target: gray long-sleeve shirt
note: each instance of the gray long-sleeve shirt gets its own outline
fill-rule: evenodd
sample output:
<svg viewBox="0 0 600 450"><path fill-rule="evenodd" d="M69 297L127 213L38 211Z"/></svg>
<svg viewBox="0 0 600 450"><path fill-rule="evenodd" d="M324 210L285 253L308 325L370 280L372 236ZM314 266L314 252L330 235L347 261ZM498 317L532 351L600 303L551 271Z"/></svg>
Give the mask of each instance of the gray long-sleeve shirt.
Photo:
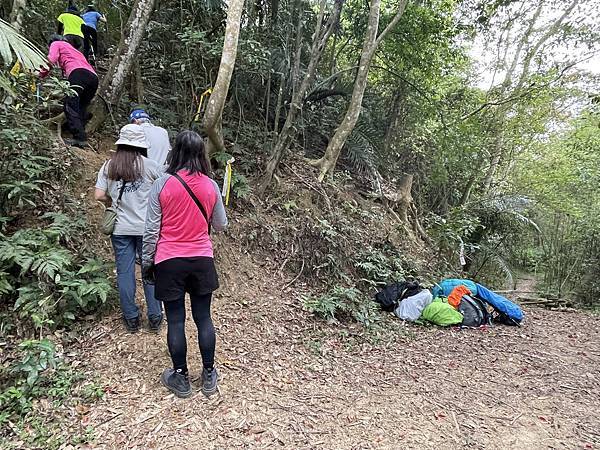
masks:
<svg viewBox="0 0 600 450"><path fill-rule="evenodd" d="M213 256L211 239L208 233L208 225L199 208L190 195L176 178L170 175L165 175L157 180L153 185L149 197L142 253L142 264L147 267L153 264L157 264L167 259L179 257ZM212 228L216 231L222 231L226 228L228 223L219 188L216 182L208 177L200 174L189 175L184 170L178 173L191 189L204 208L209 218Z"/></svg>

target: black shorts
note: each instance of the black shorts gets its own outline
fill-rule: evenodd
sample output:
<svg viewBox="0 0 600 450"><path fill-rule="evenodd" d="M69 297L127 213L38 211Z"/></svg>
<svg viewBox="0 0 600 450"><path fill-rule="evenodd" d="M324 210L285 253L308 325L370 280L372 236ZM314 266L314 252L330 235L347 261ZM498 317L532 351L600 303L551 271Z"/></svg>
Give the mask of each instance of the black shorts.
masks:
<svg viewBox="0 0 600 450"><path fill-rule="evenodd" d="M203 295L211 293L219 287L218 278L213 258L207 257L189 257L185 258L174 258L163 261L156 265L155 298L159 300L165 302L183 299L186 292L192 295Z"/></svg>

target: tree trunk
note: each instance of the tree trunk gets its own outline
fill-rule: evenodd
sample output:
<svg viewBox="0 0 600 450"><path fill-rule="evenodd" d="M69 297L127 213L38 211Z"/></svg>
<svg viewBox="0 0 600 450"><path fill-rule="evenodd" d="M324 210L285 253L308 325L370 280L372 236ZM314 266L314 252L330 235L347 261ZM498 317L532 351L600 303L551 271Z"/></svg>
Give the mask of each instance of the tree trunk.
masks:
<svg viewBox="0 0 600 450"><path fill-rule="evenodd" d="M336 70L336 49L337 45L338 35L339 34L337 30L334 30L334 33L331 51L331 55L330 59L329 70L328 72L330 76L334 74Z"/></svg>
<svg viewBox="0 0 600 450"><path fill-rule="evenodd" d="M11 24L17 31L21 31L22 27L24 11L26 10L27 4L26 0L14 0L10 16L10 20Z"/></svg>
<svg viewBox="0 0 600 450"><path fill-rule="evenodd" d="M276 29L276 25L277 27L279 8L280 0L271 0L270 7L270 23L271 31L277 30Z"/></svg>
<svg viewBox="0 0 600 450"><path fill-rule="evenodd" d="M503 153L502 134L500 130L495 139L492 155L491 156L490 165L489 165L484 178L483 187L483 191L486 195L491 188L494 177L499 166L500 161Z"/></svg>
<svg viewBox="0 0 600 450"><path fill-rule="evenodd" d="M281 78L279 86L276 104L275 109L275 116L273 130L274 135L278 134L279 127L280 113L282 105L283 99L283 93L285 81L285 76L281 73Z"/></svg>
<svg viewBox="0 0 600 450"><path fill-rule="evenodd" d="M472 190L478 178L479 174L479 170L475 170L470 177L461 195L458 205L461 206L465 205L469 201Z"/></svg>
<svg viewBox="0 0 600 450"><path fill-rule="evenodd" d="M95 100L89 110L93 115L87 127L88 132L95 132L106 118L110 108L119 102L124 85L130 74L151 15L157 0L136 0L133 6L115 55L112 59L108 70L101 83Z"/></svg>
<svg viewBox="0 0 600 450"><path fill-rule="evenodd" d="M398 193L399 215L400 219L406 224L410 223L409 222L408 213L411 206L413 200L411 193L413 181L413 174L403 174L399 181L398 186Z"/></svg>
<svg viewBox="0 0 600 450"><path fill-rule="evenodd" d="M258 188L259 197L263 195L271 183L277 169L285 153L296 135L295 123L297 117L301 111L303 104L303 100L306 93L315 80L317 67L330 36L336 26L339 19L344 0L335 0L333 11L324 28L322 25L325 9L325 1L322 0L311 49L311 55L306 73L299 87L294 88L291 103L283 126L281 132L278 136L276 143L267 162L266 168Z"/></svg>
<svg viewBox="0 0 600 450"><path fill-rule="evenodd" d="M217 78L204 115L202 124L208 136L207 147L208 156L216 151L225 151L225 147L222 132L222 114L227 97L237 54L241 16L244 4L244 0L230 0L228 5L226 26L223 50Z"/></svg>
<svg viewBox="0 0 600 450"><path fill-rule="evenodd" d="M130 76L129 95L130 100L138 104L142 104L144 101L144 89L141 70L138 57L134 63L132 69Z"/></svg>
<svg viewBox="0 0 600 450"><path fill-rule="evenodd" d="M519 39L515 50L512 54L512 59L509 65L499 91L500 96L513 97L522 90L530 74L530 67L533 60L540 56L540 51L550 38L556 35L566 19L579 4L580 0L572 0L558 18L544 28L541 36L532 42L536 32L539 18L544 16L543 8L546 3L542 0L538 0L538 4L526 29ZM484 194L489 193L505 152L503 124L511 107L511 102L499 107L495 115L497 120L500 124L497 131L496 140L490 158L490 163L486 172L483 183ZM512 40L507 40L506 51L513 44ZM520 67L520 73L516 74L516 69ZM518 81L512 85L516 76Z"/></svg>
<svg viewBox="0 0 600 450"><path fill-rule="evenodd" d="M381 0L371 0L368 24L361 54L359 65L349 106L342 122L335 132L334 135L330 141L323 157L312 164L321 169L317 180L323 181L325 175L334 168L340 153L348 137L353 130L359 118L365 89L367 85L369 68L376 49L387 33L397 24L401 17L406 6L407 0L402 0L399 7L399 10L384 31L377 37L378 32Z"/></svg>

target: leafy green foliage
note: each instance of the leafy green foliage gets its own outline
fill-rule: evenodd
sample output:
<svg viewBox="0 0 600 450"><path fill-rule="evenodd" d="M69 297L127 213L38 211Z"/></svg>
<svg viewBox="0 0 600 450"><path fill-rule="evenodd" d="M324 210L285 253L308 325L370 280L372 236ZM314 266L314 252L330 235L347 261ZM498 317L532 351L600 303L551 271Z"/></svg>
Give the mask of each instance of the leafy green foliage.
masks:
<svg viewBox="0 0 600 450"><path fill-rule="evenodd" d="M53 148L50 132L38 119L37 105L50 109L55 107L55 98L70 91L66 84L55 79L51 79L45 83L39 97L30 88L35 81L30 75L20 74L15 77L10 76L6 78L14 95L0 92L0 96L4 101L0 103L0 216L5 218L2 223L8 222L15 216L43 203L48 208L61 198L51 194L63 187L70 181L66 177L75 157L68 150L61 149L62 158L54 157L57 149Z"/></svg>
<svg viewBox="0 0 600 450"><path fill-rule="evenodd" d="M346 288L337 286L322 296L309 296L303 298L303 305L306 310L328 320L333 320L349 317L367 327L373 324L378 319L378 314L374 302L364 298L361 292L355 288Z"/></svg>
<svg viewBox="0 0 600 450"><path fill-rule="evenodd" d="M535 211L540 230L539 235L524 235L520 241L523 247L536 250L536 267L543 275L543 289L568 297L575 297L586 305L592 305L600 296L600 285L598 281L598 259L600 252L598 241L600 226L600 188L600 131L598 127L599 117L597 109L593 106L571 123L571 127L544 145L538 145L525 155L521 164L521 170L515 180L518 188L530 190L537 206Z"/></svg>
<svg viewBox="0 0 600 450"><path fill-rule="evenodd" d="M65 241L71 233L82 233L83 224L70 221L63 215L54 214L50 226L44 229L22 229L10 236L0 236L0 286L6 299L13 302L12 308L23 322L31 324L36 328L61 326L70 324L80 315L93 311L105 304L113 289L106 276L107 267L96 259L87 259L64 247Z"/></svg>
<svg viewBox="0 0 600 450"><path fill-rule="evenodd" d="M402 280L413 271L411 265L396 248L388 243L386 243L376 248L369 245L355 255L353 259L354 266L358 269L361 276L361 281L371 286L376 288L396 280Z"/></svg>
<svg viewBox="0 0 600 450"><path fill-rule="evenodd" d="M14 434L30 448L57 448L69 441L60 434L62 426L56 414L41 410L45 407L55 410L65 404L72 406L93 401L103 396L103 389L93 382L83 383L84 377L70 367L59 352L55 343L47 339L39 340L24 340L18 346L10 364L0 369L0 436L0 444L5 448L13 448L10 441L4 442L4 437ZM88 429L84 435L72 437L76 441L82 443L89 442L94 436Z"/></svg>
<svg viewBox="0 0 600 450"><path fill-rule="evenodd" d="M250 188L247 177L238 171L240 171L239 167L232 166L231 190L230 195L233 198L246 199L250 193ZM232 158L231 154L219 152L214 155L215 160L220 164L220 166L216 173L217 178L223 179L225 172L226 163Z"/></svg>

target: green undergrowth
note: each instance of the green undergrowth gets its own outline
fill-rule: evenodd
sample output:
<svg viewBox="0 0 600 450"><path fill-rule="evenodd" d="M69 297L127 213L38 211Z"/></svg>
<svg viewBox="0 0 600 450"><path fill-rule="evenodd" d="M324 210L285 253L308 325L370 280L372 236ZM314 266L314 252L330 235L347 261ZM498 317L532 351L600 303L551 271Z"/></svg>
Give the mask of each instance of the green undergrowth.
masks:
<svg viewBox="0 0 600 450"><path fill-rule="evenodd" d="M83 373L73 368L50 339L31 339L21 341L13 351L9 352L11 359L0 373L0 447L4 449L31 448L41 448L56 449L66 444L75 445L93 441L93 430L69 418L83 414L88 410L91 403L103 397L104 392L101 386L94 380L88 380Z"/></svg>
<svg viewBox="0 0 600 450"><path fill-rule="evenodd" d="M15 77L2 71L0 87L0 298L0 448L58 448L65 444L89 442L92 433L71 419L85 406L103 393L75 369L70 358L66 358L63 346L69 346L73 340L65 341L58 336L65 334L77 334L82 318L95 314L109 304L114 295L109 267L96 254L86 218L86 201L77 193L76 184L81 176L82 156L56 143L49 129L40 120L57 108L57 102L68 90L66 83L51 79L40 86L39 96L30 88L34 80L24 73Z"/></svg>

